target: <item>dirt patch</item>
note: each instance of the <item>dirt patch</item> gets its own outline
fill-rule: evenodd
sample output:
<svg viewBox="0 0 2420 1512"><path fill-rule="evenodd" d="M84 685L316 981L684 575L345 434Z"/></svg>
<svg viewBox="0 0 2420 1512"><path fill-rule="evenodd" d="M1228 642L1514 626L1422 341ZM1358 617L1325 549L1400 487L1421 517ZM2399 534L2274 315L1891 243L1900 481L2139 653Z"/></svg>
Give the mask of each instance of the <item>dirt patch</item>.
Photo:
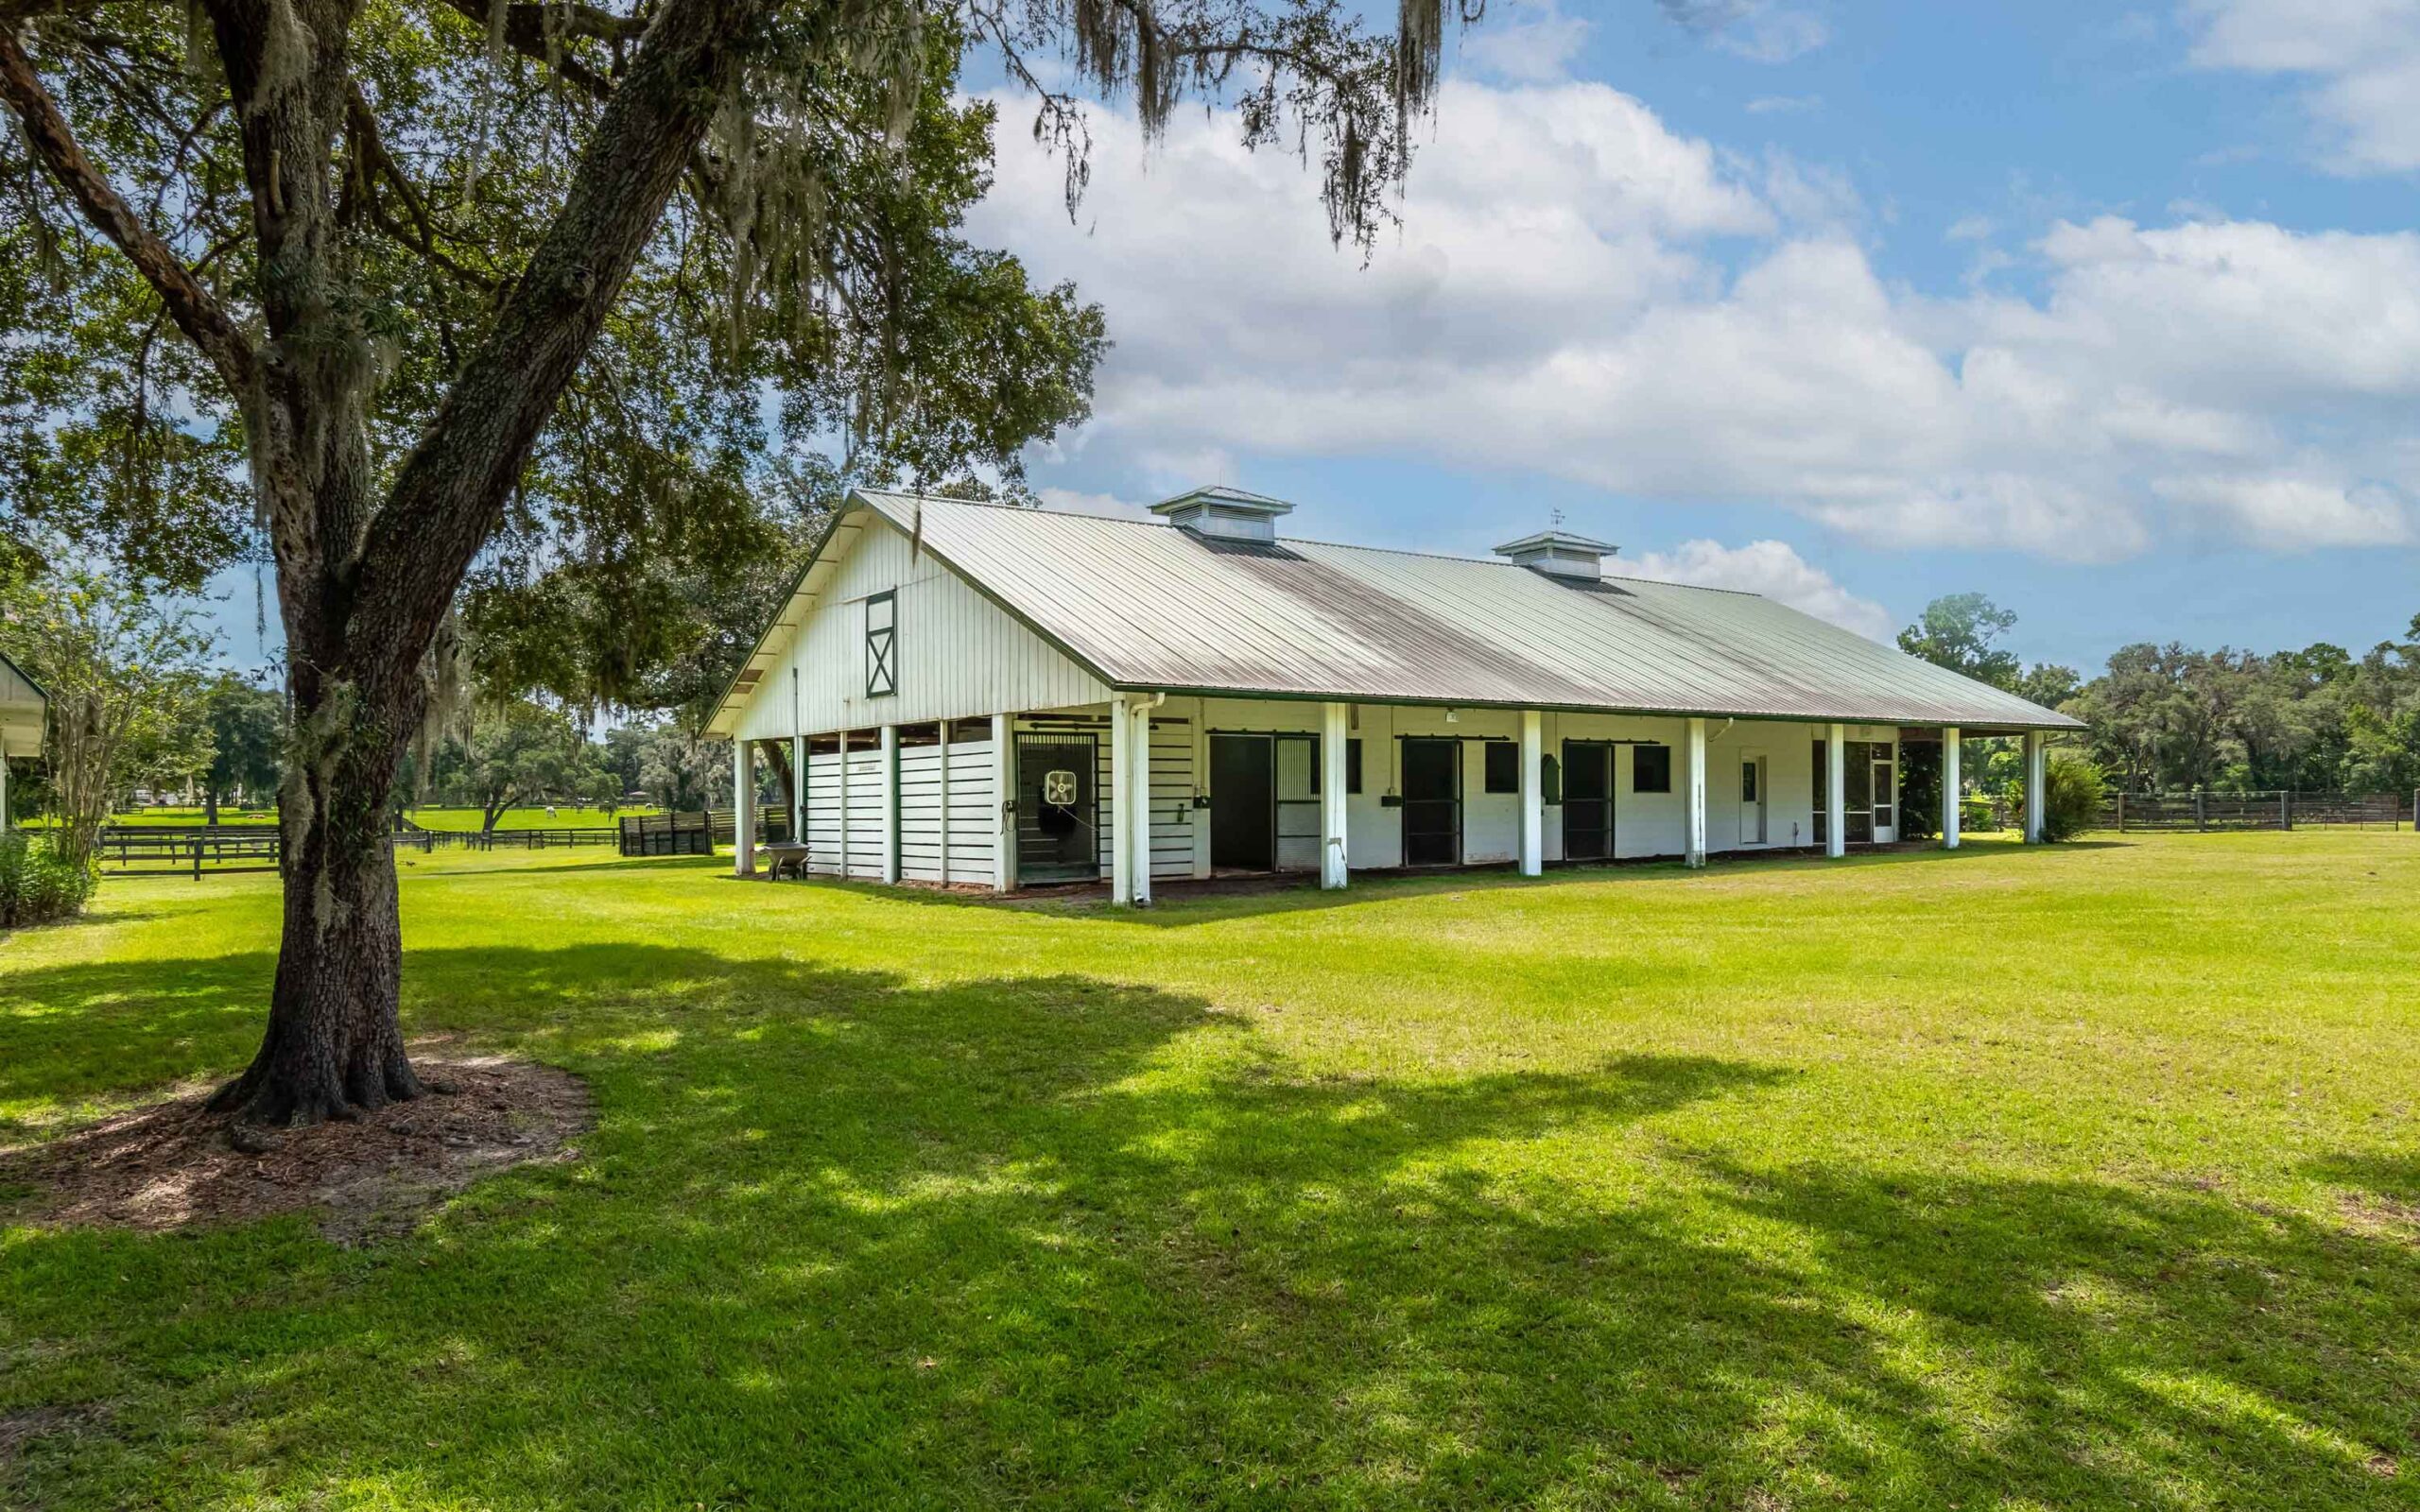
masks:
<svg viewBox="0 0 2420 1512"><path fill-rule="evenodd" d="M2409 1243L2420 1244L2420 1205L2399 1201L2392 1197L2363 1193L2345 1193L2339 1196L2339 1210L2360 1231L2399 1239Z"/></svg>
<svg viewBox="0 0 2420 1512"><path fill-rule="evenodd" d="M457 1091L393 1106L357 1121L268 1133L262 1154L241 1152L229 1142L227 1119L203 1112L206 1089L115 1115L36 1145L0 1152L0 1189L32 1189L7 1206L11 1219L48 1225L126 1228L153 1232L246 1222L297 1211L319 1211L320 1232L341 1245L409 1230L429 1209L481 1177L518 1164L577 1158L571 1140L591 1125L590 1099L583 1082L562 1071L498 1057L443 1058L416 1054L413 1062L424 1079L452 1085Z"/></svg>

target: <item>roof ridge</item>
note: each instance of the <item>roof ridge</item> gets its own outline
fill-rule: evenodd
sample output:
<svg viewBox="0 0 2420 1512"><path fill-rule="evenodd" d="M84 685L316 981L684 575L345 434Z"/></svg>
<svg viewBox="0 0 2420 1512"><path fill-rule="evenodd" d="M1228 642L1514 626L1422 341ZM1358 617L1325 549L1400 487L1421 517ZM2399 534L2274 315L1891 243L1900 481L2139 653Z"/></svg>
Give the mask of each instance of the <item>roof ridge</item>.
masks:
<svg viewBox="0 0 2420 1512"><path fill-rule="evenodd" d="M889 498L1003 509L1032 515L1084 520L1161 530L1180 529L1164 521L1020 505L1007 501L964 499L888 490L859 489L857 492L877 493ZM1468 565L1528 571L1518 563L1472 555L1279 535L1273 538L1276 544L1305 545L1456 562ZM1599 579L1762 599L1770 596L1754 591L1690 583L1622 573L1609 573Z"/></svg>

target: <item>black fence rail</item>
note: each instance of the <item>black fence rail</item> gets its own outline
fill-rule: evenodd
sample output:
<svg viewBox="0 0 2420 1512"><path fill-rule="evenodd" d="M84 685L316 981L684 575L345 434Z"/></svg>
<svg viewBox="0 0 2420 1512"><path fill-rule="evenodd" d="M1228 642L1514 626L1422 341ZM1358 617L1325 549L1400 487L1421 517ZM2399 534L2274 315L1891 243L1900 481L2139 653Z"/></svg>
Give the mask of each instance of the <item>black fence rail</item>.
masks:
<svg viewBox="0 0 2420 1512"><path fill-rule="evenodd" d="M198 879L204 874L277 870L282 861L282 832L277 825L183 826L154 825L104 827L97 837L96 856L105 871L116 874L185 873Z"/></svg>
<svg viewBox="0 0 2420 1512"><path fill-rule="evenodd" d="M95 853L105 874L185 873L192 875L279 870L283 855L283 833L275 823L208 826L139 825L104 827L98 837ZM392 850L431 853L443 850L478 851L615 845L618 831L608 826L524 828L491 832L433 830L412 827L390 833L387 838Z"/></svg>
<svg viewBox="0 0 2420 1512"><path fill-rule="evenodd" d="M2099 821L2101 827L2115 830L2205 832L2253 830L2290 830L2300 826L2334 826L2395 830L2410 822L2419 795L2273 791L2250 793L2112 794L2103 801Z"/></svg>
<svg viewBox="0 0 2420 1512"><path fill-rule="evenodd" d="M626 816L618 822L618 837L623 856L709 855L719 846L730 846L735 839L735 816L732 810L665 813L660 815ZM790 816L785 811L759 811L754 828L759 843L781 843L791 838Z"/></svg>
<svg viewBox="0 0 2420 1512"><path fill-rule="evenodd" d="M414 840L433 834L439 847L449 845L470 850L528 850L614 845L617 830L603 826L570 826L455 832L424 831L403 838Z"/></svg>

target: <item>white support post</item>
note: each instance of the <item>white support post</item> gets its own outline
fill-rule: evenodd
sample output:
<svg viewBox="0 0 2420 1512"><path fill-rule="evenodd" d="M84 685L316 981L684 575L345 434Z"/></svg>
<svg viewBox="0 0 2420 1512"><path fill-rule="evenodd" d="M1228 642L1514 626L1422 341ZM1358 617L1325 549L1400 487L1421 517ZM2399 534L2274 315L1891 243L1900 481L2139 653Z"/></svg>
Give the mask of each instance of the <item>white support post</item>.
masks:
<svg viewBox="0 0 2420 1512"><path fill-rule="evenodd" d="M950 838L953 827L950 820L950 750L953 720L944 719L939 722L939 760L936 775L940 825L938 835L940 882L945 886L953 883Z"/></svg>
<svg viewBox="0 0 2420 1512"><path fill-rule="evenodd" d="M749 878L755 873L754 855L755 799L753 774L752 742L734 737L734 875Z"/></svg>
<svg viewBox="0 0 2420 1512"><path fill-rule="evenodd" d="M1836 858L1845 855L1845 730L1843 724L1829 724L1826 732L1826 856Z"/></svg>
<svg viewBox="0 0 2420 1512"><path fill-rule="evenodd" d="M1112 859L1111 898L1113 905L1128 905L1133 902L1132 849L1126 833L1134 776L1132 753L1132 722L1122 696L1114 695L1110 703L1111 769Z"/></svg>
<svg viewBox="0 0 2420 1512"><path fill-rule="evenodd" d="M997 827L994 843L994 890L1005 894L1015 889L1017 874L1017 817L1015 814L1016 775L1012 721L1008 713L995 713L992 718L992 737L994 751L993 778Z"/></svg>
<svg viewBox="0 0 2420 1512"><path fill-rule="evenodd" d="M1348 817L1346 759L1350 727L1350 708L1342 702L1324 703L1320 752L1322 765L1320 791L1321 797L1322 847L1321 885L1328 889L1344 888L1348 879Z"/></svg>
<svg viewBox="0 0 2420 1512"><path fill-rule="evenodd" d="M1962 765L1961 732L1959 727L1945 727L1942 731L1943 750L1941 765L1941 844L1944 849L1954 850L1961 846L1961 801Z"/></svg>
<svg viewBox="0 0 2420 1512"><path fill-rule="evenodd" d="M806 800L808 775L806 767L801 704L799 667L794 662L790 668L792 730L787 755L789 760L791 805L789 840L803 847L806 841ZM804 878L805 871L803 862L798 875Z"/></svg>
<svg viewBox="0 0 2420 1512"><path fill-rule="evenodd" d="M1129 742L1135 779L1128 810L1122 816L1123 840L1132 850L1131 867L1132 901L1136 906L1149 906L1151 902L1152 833L1150 759L1152 700L1137 697L1132 708Z"/></svg>
<svg viewBox="0 0 2420 1512"><path fill-rule="evenodd" d="M1131 722L1124 717L1122 700L1114 695L1109 706L1109 730L1111 745L1111 792L1108 809L1114 842L1111 848L1111 904L1123 905L1131 902L1131 862L1129 847L1124 846L1122 833L1127 791L1131 779L1131 761L1127 749L1131 735Z"/></svg>
<svg viewBox="0 0 2420 1512"><path fill-rule="evenodd" d="M5 737L0 737L0 833L4 833L11 827L9 801L9 779L8 755Z"/></svg>
<svg viewBox="0 0 2420 1512"><path fill-rule="evenodd" d="M1194 798L1208 792L1210 739L1207 727L1211 712L1207 699L1195 699L1193 705L1190 765ZM1190 835L1193 878L1206 880L1211 876L1210 810L1197 803L1187 810L1186 818Z"/></svg>
<svg viewBox="0 0 2420 1512"><path fill-rule="evenodd" d="M790 742L790 766L792 777L791 841L804 847L807 839L807 811L809 788L809 775L804 732L794 734ZM803 862L798 875L804 878L805 874Z"/></svg>
<svg viewBox="0 0 2420 1512"><path fill-rule="evenodd" d="M2024 740L2025 804L2025 841L2031 845L2043 842L2045 831L2043 811L2047 797L2047 741L2042 731L2027 731Z"/></svg>
<svg viewBox="0 0 2420 1512"><path fill-rule="evenodd" d="M1707 818L1706 732L1704 718L1692 718L1687 721L1685 747L1685 864L1691 868L1703 868L1707 864L1708 822Z"/></svg>
<svg viewBox="0 0 2420 1512"><path fill-rule="evenodd" d="M885 884L895 885L901 881L900 853L900 805L897 725L885 723L880 729L880 772L882 798L881 879Z"/></svg>
<svg viewBox="0 0 2420 1512"><path fill-rule="evenodd" d="M1543 715L1539 710L1522 710L1520 716L1519 782L1521 813L1518 870L1522 876L1538 877L1543 869L1544 818L1543 791Z"/></svg>

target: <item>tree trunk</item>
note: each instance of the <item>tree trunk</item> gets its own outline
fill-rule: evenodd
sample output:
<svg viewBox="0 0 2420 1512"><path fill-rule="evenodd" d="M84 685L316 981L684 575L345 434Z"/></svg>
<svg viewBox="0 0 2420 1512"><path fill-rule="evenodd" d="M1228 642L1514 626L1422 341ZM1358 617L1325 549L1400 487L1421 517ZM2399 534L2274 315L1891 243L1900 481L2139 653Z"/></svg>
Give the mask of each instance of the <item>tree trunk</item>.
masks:
<svg viewBox="0 0 2420 1512"><path fill-rule="evenodd" d="M0 26L0 90L28 145L94 226L127 255L237 401L277 575L294 730L280 811L285 914L267 1035L250 1069L211 1104L249 1121L289 1124L352 1116L424 1091L406 1059L397 1016L401 958L396 881L383 823L398 764L426 705L422 665L472 560L495 532L533 448L717 112L732 97L747 50L758 46L769 0L665 0L613 90L558 211L380 501L363 418L375 367L338 190L336 146L356 94L348 44L359 0L202 0L242 138L259 299L257 331L229 313L86 157L9 26ZM89 850L107 795L87 793L84 813L62 785L71 850ZM347 175L356 171L363 142L348 137Z"/></svg>
<svg viewBox="0 0 2420 1512"><path fill-rule="evenodd" d="M206 825L216 826L218 822L219 795L215 783L206 782L204 789L204 821Z"/></svg>
<svg viewBox="0 0 2420 1512"><path fill-rule="evenodd" d="M249 1070L216 1094L210 1108L262 1125L302 1125L357 1116L427 1091L406 1057L399 1020L401 945L396 876L384 821L402 745L418 723L420 696L412 684L383 702L306 672L294 677L298 740L282 796L284 920L267 1035Z"/></svg>

